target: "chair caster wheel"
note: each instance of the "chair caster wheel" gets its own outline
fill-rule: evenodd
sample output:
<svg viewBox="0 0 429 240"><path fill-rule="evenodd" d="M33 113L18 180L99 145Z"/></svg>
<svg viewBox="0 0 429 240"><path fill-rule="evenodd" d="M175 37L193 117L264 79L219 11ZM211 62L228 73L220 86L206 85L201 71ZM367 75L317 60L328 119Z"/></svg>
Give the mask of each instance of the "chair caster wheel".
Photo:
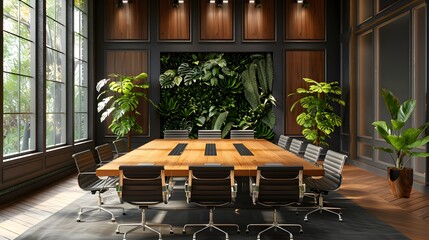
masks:
<svg viewBox="0 0 429 240"><path fill-rule="evenodd" d="M301 234L305 233L304 232L302 229L298 232Z"/></svg>
<svg viewBox="0 0 429 240"><path fill-rule="evenodd" d="M77 222L81 222L81 220L80 219L76 219Z"/></svg>
<svg viewBox="0 0 429 240"><path fill-rule="evenodd" d="M309 219L304 219L304 223L305 221L307 224L308 220Z"/></svg>
<svg viewBox="0 0 429 240"><path fill-rule="evenodd" d="M115 231L116 234L120 234L120 231L118 230Z"/></svg>
<svg viewBox="0 0 429 240"><path fill-rule="evenodd" d="M240 230L237 230L237 233L240 234Z"/></svg>
<svg viewBox="0 0 429 240"><path fill-rule="evenodd" d="M123 211L122 215L126 215L125 211L124 213Z"/></svg>
<svg viewBox="0 0 429 240"><path fill-rule="evenodd" d="M186 231L184 230L183 229L182 234L186 234Z"/></svg>
<svg viewBox="0 0 429 240"><path fill-rule="evenodd" d="M170 234L174 234L173 230L170 230Z"/></svg>
<svg viewBox="0 0 429 240"><path fill-rule="evenodd" d="M339 222L343 222L343 220L341 219L339 219Z"/></svg>
<svg viewBox="0 0 429 240"><path fill-rule="evenodd" d="M117 221L113 218L112 217L111 222L115 222Z"/></svg>
<svg viewBox="0 0 429 240"><path fill-rule="evenodd" d="M249 232L249 230L247 228L246 231L247 235Z"/></svg>

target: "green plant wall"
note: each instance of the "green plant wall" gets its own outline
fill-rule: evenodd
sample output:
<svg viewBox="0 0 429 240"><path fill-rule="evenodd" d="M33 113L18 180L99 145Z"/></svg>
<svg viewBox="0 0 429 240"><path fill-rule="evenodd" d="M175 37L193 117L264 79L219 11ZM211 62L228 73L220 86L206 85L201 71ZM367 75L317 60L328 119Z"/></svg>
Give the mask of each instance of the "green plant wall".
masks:
<svg viewBox="0 0 429 240"><path fill-rule="evenodd" d="M161 99L157 107L161 117L161 132L166 129L189 129L191 138L197 138L198 129L222 129L222 138L228 138L230 129L254 129L256 138L274 139L273 127L276 120L272 109L276 99L271 95L273 78L272 58L270 53L259 54L239 53L162 53L161 58L161 74L159 78L161 89Z"/></svg>

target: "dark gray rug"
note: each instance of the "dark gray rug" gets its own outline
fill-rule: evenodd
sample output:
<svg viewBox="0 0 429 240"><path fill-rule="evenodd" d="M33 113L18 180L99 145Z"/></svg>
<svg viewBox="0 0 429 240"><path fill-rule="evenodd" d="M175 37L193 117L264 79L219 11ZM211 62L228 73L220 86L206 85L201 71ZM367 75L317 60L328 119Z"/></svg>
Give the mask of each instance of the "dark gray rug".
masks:
<svg viewBox="0 0 429 240"><path fill-rule="evenodd" d="M303 225L304 234L299 234L299 228L286 228L293 233L295 239L404 239L408 239L393 228L382 222L349 200L336 193L329 193L326 199L336 206L343 208L342 212L344 221L340 223L336 215L325 213L315 213L309 216L309 223L304 223L303 219L307 209L301 209L296 216L294 209L282 209L278 214L278 220L282 223L298 223ZM42 222L34 226L17 238L17 240L49 240L68 239L75 240L92 239L97 240L114 239L121 240L124 234L116 234L115 231L118 223L140 223L141 212L137 207L127 204L123 204L126 210L126 215L122 215L120 210L112 210L115 214L116 222L111 222L110 217L107 213L95 211L82 216L82 222L76 222L78 206L96 204L96 197L88 193L71 204ZM186 234L182 234L182 226L187 223L208 223L208 209L194 205L187 205L184 194L181 190L176 190L167 205L161 204L150 208L146 217L150 221L172 224L174 228L174 234L169 234L169 228L162 229L164 240L172 239L177 240L192 239L192 233L200 228L188 228ZM215 210L214 223L236 223L240 225L241 233L237 234L234 228L224 228L230 235L230 240L256 239L256 234L264 228L256 227L246 234L246 225L250 223L269 223L272 219L272 213L271 209L252 205L250 198L246 195L241 195L235 205L220 207ZM156 234L139 230L128 235L126 240L145 239L158 239ZM223 234L217 231L206 231L197 235L197 239L216 240L225 239ZM270 231L260 236L262 240L289 239L288 235L280 231ZM110 202L118 202L115 198ZM123 230L129 229L124 227Z"/></svg>

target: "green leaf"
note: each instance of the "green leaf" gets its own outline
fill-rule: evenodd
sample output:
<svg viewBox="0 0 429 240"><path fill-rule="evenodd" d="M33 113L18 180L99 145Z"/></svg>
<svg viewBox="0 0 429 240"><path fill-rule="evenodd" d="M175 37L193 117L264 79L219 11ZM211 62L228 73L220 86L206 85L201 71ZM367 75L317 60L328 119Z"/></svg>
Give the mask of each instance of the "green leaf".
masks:
<svg viewBox="0 0 429 240"><path fill-rule="evenodd" d="M398 130L400 130L405 124L405 122L394 120L396 119L391 119L392 128L397 131Z"/></svg>
<svg viewBox="0 0 429 240"><path fill-rule="evenodd" d="M389 153L394 153L394 150L390 148L380 147L373 147L374 149L383 151Z"/></svg>
<svg viewBox="0 0 429 240"><path fill-rule="evenodd" d="M213 129L216 130L220 130L227 117L229 112L227 111L225 112L223 112L219 114L214 123Z"/></svg>
<svg viewBox="0 0 429 240"><path fill-rule="evenodd" d="M392 119L397 119L398 113L400 106L399 100L394 96L392 92L388 90L383 88L381 91L382 96L384 100L386 107L387 107Z"/></svg>
<svg viewBox="0 0 429 240"><path fill-rule="evenodd" d="M414 110L416 103L416 101L414 100L406 100L400 107L397 116L397 120L405 123L411 116Z"/></svg>

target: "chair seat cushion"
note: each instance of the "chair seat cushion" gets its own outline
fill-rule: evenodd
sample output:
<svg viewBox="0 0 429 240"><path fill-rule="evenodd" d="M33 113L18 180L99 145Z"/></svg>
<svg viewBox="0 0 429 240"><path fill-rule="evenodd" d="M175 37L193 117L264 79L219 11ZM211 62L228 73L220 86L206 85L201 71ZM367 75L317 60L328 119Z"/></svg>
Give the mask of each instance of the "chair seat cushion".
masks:
<svg viewBox="0 0 429 240"><path fill-rule="evenodd" d="M304 183L306 184L306 188L311 190L315 192L321 192L335 190L339 187L339 184L325 177L321 177L323 178L304 178Z"/></svg>

